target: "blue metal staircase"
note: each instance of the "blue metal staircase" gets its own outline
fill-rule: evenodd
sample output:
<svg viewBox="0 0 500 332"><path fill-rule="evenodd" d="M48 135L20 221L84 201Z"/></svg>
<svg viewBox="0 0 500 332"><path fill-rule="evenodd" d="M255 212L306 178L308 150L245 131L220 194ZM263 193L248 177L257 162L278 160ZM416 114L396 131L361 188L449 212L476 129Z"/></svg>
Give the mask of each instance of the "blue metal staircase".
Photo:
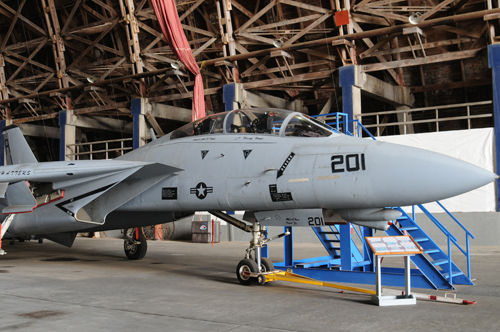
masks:
<svg viewBox="0 0 500 332"><path fill-rule="evenodd" d="M322 265L317 262L316 266L326 265L327 268L335 267L341 269L345 266L345 262L342 261L341 248L344 247L344 252L347 251L347 255L350 256L349 265L348 269L361 269L367 265L373 264L371 259L365 259L364 255L358 248L352 237L346 232L350 232L349 225L345 225L349 228L345 229L340 225L333 225L335 226L311 227L311 228L322 244L329 255L323 258L327 258ZM342 243L342 233L344 238L348 238L346 243ZM358 232L358 236L361 242L363 242L361 235Z"/></svg>
<svg viewBox="0 0 500 332"><path fill-rule="evenodd" d="M397 208L404 214L385 232L389 235L394 236L408 234L421 246L424 252L423 254L416 255L411 258L413 262L434 285L438 289L452 289L454 284L474 285L470 279L453 261L450 255L445 253L424 231L415 221L415 220L400 208ZM456 238L450 233L439 223L443 232L456 242ZM419 206L426 215L434 217L423 206ZM450 270L452 272L450 278Z"/></svg>
<svg viewBox="0 0 500 332"><path fill-rule="evenodd" d="M447 238L447 252L442 250L415 221L415 207L412 207L412 216L408 215L402 208L395 208L402 212L402 216L395 221L386 232L390 236L409 234L422 248L424 253L411 258L417 268L411 271L413 285L420 288L453 289L455 284L473 285L471 278L469 240L475 238L440 202L436 202L447 215L453 221L465 231L465 249L459 243L456 237L431 213L422 205L417 206L427 217ZM320 280L361 283L374 283L374 277L373 254L366 243L364 237L373 235L373 230L366 227L357 227L351 224L320 227L311 227L329 255L327 256L298 260L293 260L292 237L288 240L288 247L285 243L285 262L274 264L279 268L293 268L294 272ZM353 135L348 129L348 124L353 121L356 136L362 137L363 132L374 140L377 139L357 120L349 121L347 113L331 113L323 115L326 123L333 126L335 131ZM393 268L382 268L384 284L391 285L404 285L403 269ZM466 274L452 261L452 244L465 255L467 262L467 272ZM352 230L357 234L358 240L354 241ZM361 243L362 249L358 248Z"/></svg>

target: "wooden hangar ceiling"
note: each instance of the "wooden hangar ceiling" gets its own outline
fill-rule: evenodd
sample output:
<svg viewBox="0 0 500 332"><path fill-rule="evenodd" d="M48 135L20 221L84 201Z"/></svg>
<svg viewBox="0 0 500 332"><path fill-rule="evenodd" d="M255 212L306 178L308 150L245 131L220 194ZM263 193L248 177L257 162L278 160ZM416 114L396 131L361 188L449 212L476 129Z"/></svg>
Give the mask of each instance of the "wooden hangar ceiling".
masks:
<svg viewBox="0 0 500 332"><path fill-rule="evenodd" d="M491 3L498 8L497 1L461 0L310 0L306 1L284 0L188 0L176 2L185 33L203 73L208 113L222 110L222 85L238 81L248 90L257 90L289 100L302 100L311 114L317 114L330 99L329 110L336 111L341 103L341 94L338 88L338 67L351 64L361 65L362 70L392 84L411 87L419 106L447 102L458 102L490 95L491 75L487 65L486 46L495 40L494 32L498 19L498 11L487 9ZM1 0L0 6L0 107L2 119L22 123L44 120L57 122L58 111L70 108L77 114L130 118L130 102L132 97L147 97L149 101L171 105L180 112L190 109L194 77L179 63L164 39L150 3L146 0ZM344 9L351 15L346 21Z"/></svg>

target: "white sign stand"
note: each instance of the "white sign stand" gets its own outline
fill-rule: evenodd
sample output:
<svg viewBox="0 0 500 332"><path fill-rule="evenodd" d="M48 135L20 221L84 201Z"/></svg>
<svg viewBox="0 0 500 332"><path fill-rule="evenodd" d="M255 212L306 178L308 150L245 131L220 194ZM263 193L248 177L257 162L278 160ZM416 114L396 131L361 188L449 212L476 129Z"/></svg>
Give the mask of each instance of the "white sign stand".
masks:
<svg viewBox="0 0 500 332"><path fill-rule="evenodd" d="M410 257L411 256L422 253L421 247L409 236L386 236L384 237L366 237L367 242L375 255L376 283L376 295L372 296L372 301L376 304L380 306L411 305L416 305L416 297L411 294L411 280ZM390 295L382 295L381 264L381 259L386 256L399 257L404 257L405 273L405 290L403 295L396 296Z"/></svg>

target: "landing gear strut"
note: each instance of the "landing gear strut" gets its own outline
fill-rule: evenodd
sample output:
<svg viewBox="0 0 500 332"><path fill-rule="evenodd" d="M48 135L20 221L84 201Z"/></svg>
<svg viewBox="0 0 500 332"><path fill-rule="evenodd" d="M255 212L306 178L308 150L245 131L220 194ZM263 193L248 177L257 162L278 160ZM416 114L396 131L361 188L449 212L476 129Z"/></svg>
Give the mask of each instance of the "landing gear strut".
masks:
<svg viewBox="0 0 500 332"><path fill-rule="evenodd" d="M143 228L130 228L124 230L124 250L126 255L128 259L135 260L142 259L145 255L147 251L147 241L142 229Z"/></svg>
<svg viewBox="0 0 500 332"><path fill-rule="evenodd" d="M272 262L269 258L263 258L261 255L261 251L262 247L272 240L288 235L290 233L284 233L272 238L266 238L264 234L266 233L266 228L255 221L251 230L252 234L252 239L250 242L250 246L246 250L245 258L238 263L236 270L236 274L239 282L244 285L249 285L253 283L260 285L266 284L265 273L270 272L274 270L274 266Z"/></svg>

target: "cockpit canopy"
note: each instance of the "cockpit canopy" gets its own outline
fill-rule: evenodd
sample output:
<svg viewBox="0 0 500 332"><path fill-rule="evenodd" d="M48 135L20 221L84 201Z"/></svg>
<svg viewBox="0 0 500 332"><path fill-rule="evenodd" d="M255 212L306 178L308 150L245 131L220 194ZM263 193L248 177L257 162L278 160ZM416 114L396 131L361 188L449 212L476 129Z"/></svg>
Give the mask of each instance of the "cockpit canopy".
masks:
<svg viewBox="0 0 500 332"><path fill-rule="evenodd" d="M175 139L188 136L215 134L265 134L279 136L314 137L327 137L333 134L333 129L324 124L313 119L308 116L301 113L275 109L243 109L211 115L201 119L185 125L174 131L170 135L170 139Z"/></svg>

